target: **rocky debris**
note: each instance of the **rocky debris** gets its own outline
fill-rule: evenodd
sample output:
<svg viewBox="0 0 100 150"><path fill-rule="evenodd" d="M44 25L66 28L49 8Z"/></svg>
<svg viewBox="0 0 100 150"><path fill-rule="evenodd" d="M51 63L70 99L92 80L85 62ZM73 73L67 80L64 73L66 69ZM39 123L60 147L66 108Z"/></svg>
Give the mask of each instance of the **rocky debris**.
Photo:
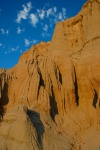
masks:
<svg viewBox="0 0 100 150"><path fill-rule="evenodd" d="M7 149L12 150L16 149L15 150L19 149L20 150L28 150L28 149L32 150L34 149L39 150L40 148L40 146L38 142L37 137L36 131L33 125L28 117L27 112L27 107L17 106L19 107L17 107L9 112L4 116L3 121L0 126L0 150L5 150Z"/></svg>
<svg viewBox="0 0 100 150"><path fill-rule="evenodd" d="M0 125L0 150L7 150L5 149L12 150L18 150L16 149L23 150L36 150L49 149L51 150L52 148L55 149L62 149L66 148L66 139L68 142L67 146L69 150L71 148L71 144L68 136L64 135L60 132L60 130L56 125L51 119L49 116L41 114L33 110L28 110L28 108L26 106L20 105L7 112L5 115ZM42 121L43 118L43 123Z"/></svg>
<svg viewBox="0 0 100 150"><path fill-rule="evenodd" d="M14 67L8 70L0 69L0 112L1 116L0 131L0 146L1 150L14 150L19 149L24 150L25 148L31 150L31 149L56 150L80 150L78 149L86 150L90 150L99 149L100 145L99 144L99 135L100 129L99 127L100 121L100 55L99 46L100 48L100 1L94 0L89 0L83 7L81 11L74 17L65 21L57 23L52 40L52 41L47 43L43 42L35 46L33 45L30 50L26 51L20 58L18 64ZM92 138L92 144L91 141L91 136Z"/></svg>

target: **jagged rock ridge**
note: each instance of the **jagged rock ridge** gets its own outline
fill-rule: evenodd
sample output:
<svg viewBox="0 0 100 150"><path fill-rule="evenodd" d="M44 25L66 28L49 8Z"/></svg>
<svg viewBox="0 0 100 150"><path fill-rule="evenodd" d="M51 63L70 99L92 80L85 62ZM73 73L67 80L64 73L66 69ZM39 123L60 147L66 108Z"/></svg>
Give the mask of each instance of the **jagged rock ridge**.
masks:
<svg viewBox="0 0 100 150"><path fill-rule="evenodd" d="M8 70L0 69L0 95L1 117L2 121L0 125L0 150L18 150L16 149L25 150L37 149L50 150L80 150L78 149L87 150L91 150L98 149L100 145L100 136L99 138L100 130L99 124L100 122L100 70L99 66L100 62L100 54L99 50L100 44L100 0L89 0L83 7L80 13L76 16L70 19L57 23L52 40L51 42L46 43L42 42L36 46L32 46L30 50L24 53L16 66Z"/></svg>

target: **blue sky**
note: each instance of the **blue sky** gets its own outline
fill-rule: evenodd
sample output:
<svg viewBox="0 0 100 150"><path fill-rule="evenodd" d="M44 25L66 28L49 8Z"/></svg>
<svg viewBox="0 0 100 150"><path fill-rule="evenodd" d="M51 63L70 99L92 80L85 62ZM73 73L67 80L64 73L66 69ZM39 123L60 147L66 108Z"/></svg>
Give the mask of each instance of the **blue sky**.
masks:
<svg viewBox="0 0 100 150"><path fill-rule="evenodd" d="M81 9L83 4L88 0L0 0L0 68L10 68L17 64L18 61L20 56L25 51L29 49L33 44L35 45L39 43L41 41L50 41L52 38L56 22L61 21L62 21L76 15Z"/></svg>

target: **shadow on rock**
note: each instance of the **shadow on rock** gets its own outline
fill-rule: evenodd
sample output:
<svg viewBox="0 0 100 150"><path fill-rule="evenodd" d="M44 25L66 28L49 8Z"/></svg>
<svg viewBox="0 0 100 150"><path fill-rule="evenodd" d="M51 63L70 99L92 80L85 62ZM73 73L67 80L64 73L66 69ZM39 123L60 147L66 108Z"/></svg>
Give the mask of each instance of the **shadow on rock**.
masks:
<svg viewBox="0 0 100 150"><path fill-rule="evenodd" d="M35 128L37 133L38 139L38 141L42 150L43 147L42 142L42 140L44 132L44 126L40 118L40 114L34 111L28 110L28 115L30 119L30 120Z"/></svg>
<svg viewBox="0 0 100 150"><path fill-rule="evenodd" d="M3 116L5 112L4 108L1 106L0 107L0 123L2 121L3 117Z"/></svg>
<svg viewBox="0 0 100 150"><path fill-rule="evenodd" d="M1 89L1 93L0 104L0 118L4 119L3 118L3 116L5 112L4 107L4 106L8 104L9 100L8 95L8 86L7 82L4 83L4 87L5 88Z"/></svg>

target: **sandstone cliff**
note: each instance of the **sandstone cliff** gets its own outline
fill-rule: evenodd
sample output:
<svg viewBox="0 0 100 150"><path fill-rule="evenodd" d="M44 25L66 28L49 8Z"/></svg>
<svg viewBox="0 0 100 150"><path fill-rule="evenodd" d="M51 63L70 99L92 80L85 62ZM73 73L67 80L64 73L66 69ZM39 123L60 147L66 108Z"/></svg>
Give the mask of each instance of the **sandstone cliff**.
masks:
<svg viewBox="0 0 100 150"><path fill-rule="evenodd" d="M0 112L1 116L0 131L0 150L34 150L81 150L90 150L99 149L100 145L100 98L100 50L99 52L100 44L100 0L88 0L88 2L84 5L82 9L78 14L78 15L70 19L57 23L55 29L53 37L51 42L46 43L42 42L36 46L32 46L31 49L24 53L20 58L18 64L14 67L8 70L2 69L0 71Z"/></svg>

